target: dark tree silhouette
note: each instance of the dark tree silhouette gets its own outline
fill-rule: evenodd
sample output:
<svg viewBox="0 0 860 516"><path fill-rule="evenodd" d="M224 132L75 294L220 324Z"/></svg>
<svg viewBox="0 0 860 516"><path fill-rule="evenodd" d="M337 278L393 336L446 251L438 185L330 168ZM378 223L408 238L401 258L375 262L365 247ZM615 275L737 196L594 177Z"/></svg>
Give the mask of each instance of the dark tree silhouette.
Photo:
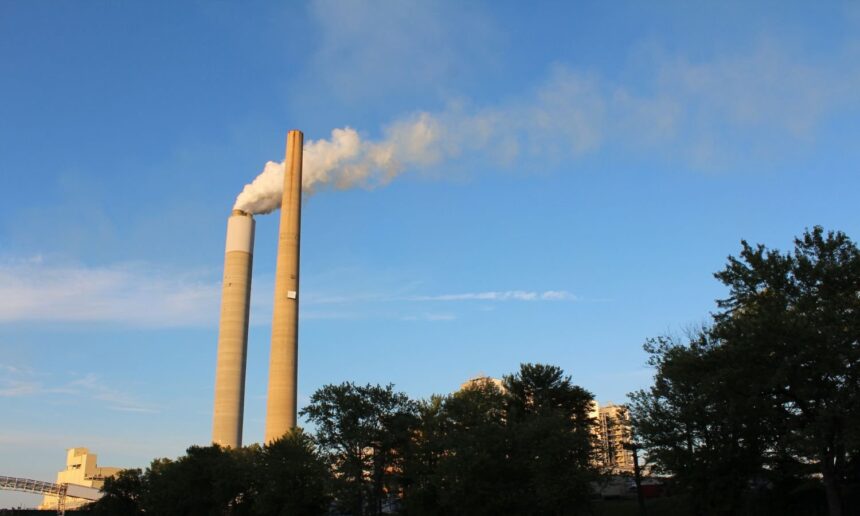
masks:
<svg viewBox="0 0 860 516"><path fill-rule="evenodd" d="M761 245L751 246L745 241L739 258L731 257L725 269L715 276L731 289L729 297L718 302L721 311L715 315L715 334L737 350L737 354L760 360L759 365L766 368L767 386L775 407L790 429L791 447L804 457L817 461L824 482L831 516L842 515L842 488L848 473L848 464L860 449L860 249L842 232L827 232L817 226L796 239L793 252L784 254Z"/></svg>
<svg viewBox="0 0 860 516"><path fill-rule="evenodd" d="M666 338L651 339L645 346L656 369L655 382L650 389L631 394L636 431L657 467L673 474L680 485L689 489L700 511L736 512L744 491L756 485L782 486L816 478L808 468L814 467L822 480L831 516L843 515L844 491L856 470L860 447L860 251L845 234L816 227L796 239L793 252L783 253L743 242L740 257L729 257L727 266L715 276L729 288L729 297L719 301L712 325L683 344Z"/></svg>
<svg viewBox="0 0 860 516"><path fill-rule="evenodd" d="M381 514L387 501L395 499L402 488L401 475L403 468L403 450L408 446L417 422L417 404L402 393L395 392L392 386L358 386L349 382L338 385L327 385L313 393L309 405L300 413L317 426L316 440L335 471L335 501L341 509L351 514Z"/></svg>

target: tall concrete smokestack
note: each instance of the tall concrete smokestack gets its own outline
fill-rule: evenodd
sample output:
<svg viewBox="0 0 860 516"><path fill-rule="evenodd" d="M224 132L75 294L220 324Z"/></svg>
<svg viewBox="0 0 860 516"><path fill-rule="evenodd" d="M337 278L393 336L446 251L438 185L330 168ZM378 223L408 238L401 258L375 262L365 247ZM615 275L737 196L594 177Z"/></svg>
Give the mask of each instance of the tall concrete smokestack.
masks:
<svg viewBox="0 0 860 516"><path fill-rule="evenodd" d="M290 130L287 137L287 150L284 168L284 185L282 199L274 300L265 439L267 443L277 439L296 426L297 387L299 256L302 180L303 134L297 130Z"/></svg>
<svg viewBox="0 0 860 516"><path fill-rule="evenodd" d="M242 436L247 343L255 221L250 214L240 210L234 210L228 220L227 230L220 325L219 329L212 441L223 446L241 448Z"/></svg>

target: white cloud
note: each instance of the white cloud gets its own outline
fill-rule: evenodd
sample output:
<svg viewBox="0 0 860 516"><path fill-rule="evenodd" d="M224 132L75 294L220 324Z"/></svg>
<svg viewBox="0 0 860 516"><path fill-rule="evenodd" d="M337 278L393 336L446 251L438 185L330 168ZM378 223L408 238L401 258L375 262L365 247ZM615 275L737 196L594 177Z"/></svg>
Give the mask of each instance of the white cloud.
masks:
<svg viewBox="0 0 860 516"><path fill-rule="evenodd" d="M135 396L105 383L99 376L93 373L89 373L64 382L49 382L46 374L38 375L30 369L11 366L3 366L9 377L0 379L0 397L13 398L56 396L74 397L98 402L110 410L130 412L151 413L159 412L153 407L141 401Z"/></svg>
<svg viewBox="0 0 860 516"><path fill-rule="evenodd" d="M216 325L219 313L220 285L212 280L204 281L199 274L184 272L168 272L143 264L126 264L97 267L62 265L41 258L37 260L0 260L0 323L22 322L107 323L149 328ZM574 294L561 290L533 291L520 290L475 292L433 295L408 295L419 283L407 282L405 286L393 286L386 292L339 293L335 291L310 291L304 295L300 317L304 320L355 320L372 318L431 321L455 320L456 315L448 313L412 313L402 302L453 301L576 301ZM251 325L270 325L272 278L265 276L256 279L252 294ZM110 392L103 388L96 390L92 378L86 377L62 388L79 390L89 385L92 395L104 401L111 401ZM29 383L21 381L14 384L0 384L0 396L29 395L34 387ZM11 373L24 372L14 366L0 364L0 370ZM319 309L325 306L338 306L337 310Z"/></svg>
<svg viewBox="0 0 860 516"><path fill-rule="evenodd" d="M62 451L72 445L88 445L102 457L109 455L125 455L131 453L140 456L141 463L135 464L122 464L123 467L145 467L152 457L163 456L168 452L164 450L175 450L180 453L189 443L182 441L154 441L152 436L148 435L129 438L129 434L118 436L114 433L92 434L69 434L67 429L55 425L56 431L37 432L0 430L0 448L36 450L50 457L56 456L58 450Z"/></svg>
<svg viewBox="0 0 860 516"><path fill-rule="evenodd" d="M316 0L311 4L310 12L317 26L315 32L319 37L319 45L313 52L309 80L321 80L335 98L351 102L371 98L380 99L392 94L407 92L444 90L450 79L461 79L474 73L477 65L496 62L495 53L497 33L489 22L491 18L460 2L386 0L369 2L356 0Z"/></svg>
<svg viewBox="0 0 860 516"><path fill-rule="evenodd" d="M128 393L122 391L105 383L95 373L89 373L68 383L63 388L69 393L103 402L109 409L118 411L148 413L157 413L158 411L153 407L140 401L134 396Z"/></svg>
<svg viewBox="0 0 860 516"><path fill-rule="evenodd" d="M300 310L300 318L303 320L351 320L367 318L367 314L357 313L359 312L343 311L312 311Z"/></svg>
<svg viewBox="0 0 860 516"><path fill-rule="evenodd" d="M541 299L546 300L577 300L576 296L566 291L544 291L541 295Z"/></svg>
<svg viewBox="0 0 860 516"><path fill-rule="evenodd" d="M574 295L566 291L553 291L555 290L541 292L531 291L514 290L510 291L494 291L463 293L434 295L430 296L415 296L408 299L414 301L439 301L443 302L452 301L549 301L574 300L577 298Z"/></svg>
<svg viewBox="0 0 860 516"><path fill-rule="evenodd" d="M14 398L34 395L41 392L41 385L37 382L12 379L5 379L0 382L0 397Z"/></svg>
<svg viewBox="0 0 860 516"><path fill-rule="evenodd" d="M456 320L465 315L448 311L426 311L415 308L430 303L475 302L479 311L493 310L489 303L504 302L543 302L578 301L577 297L568 291L562 290L531 291L523 290L464 292L446 294L426 295L409 294L420 288L421 282L411 282L407 288L392 287L389 291L369 292L365 291L357 294L341 293L334 291L310 293L305 295L300 315L302 320L363 320L372 319L423 322L440 322Z"/></svg>
<svg viewBox="0 0 860 516"><path fill-rule="evenodd" d="M119 323L137 326L158 327L191 326L210 324L217 320L220 299L219 286L216 282L200 280L199 275L184 273L173 273L142 264L127 264L99 267L54 264L44 260L0 261L0 323L20 321L93 322Z"/></svg>
<svg viewBox="0 0 860 516"><path fill-rule="evenodd" d="M449 313L424 313L417 315L408 315L401 317L401 320L406 321L425 321L432 322L449 321L456 320L457 316L453 314Z"/></svg>
<svg viewBox="0 0 860 516"><path fill-rule="evenodd" d="M17 375L31 375L35 374L33 370L28 367L18 366L6 364L0 364L0 371L10 374Z"/></svg>

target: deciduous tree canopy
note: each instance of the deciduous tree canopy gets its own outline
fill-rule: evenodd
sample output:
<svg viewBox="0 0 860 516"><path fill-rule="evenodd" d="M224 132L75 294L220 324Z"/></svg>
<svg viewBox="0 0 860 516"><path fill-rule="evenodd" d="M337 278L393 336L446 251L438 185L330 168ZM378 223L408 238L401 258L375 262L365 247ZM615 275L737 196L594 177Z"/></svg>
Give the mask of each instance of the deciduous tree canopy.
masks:
<svg viewBox="0 0 860 516"><path fill-rule="evenodd" d="M843 514L843 494L851 482L856 483L860 446L860 251L845 234L816 227L795 240L794 250L788 254L743 242L739 257L729 257L727 266L715 276L729 288L729 297L720 301L711 326L683 343L666 338L651 339L645 346L657 371L652 388L632 394L637 433L658 467L675 475L680 483L699 495L700 506L724 512L737 511L745 488L765 481L772 486L789 485L819 475L823 480L831 516Z"/></svg>

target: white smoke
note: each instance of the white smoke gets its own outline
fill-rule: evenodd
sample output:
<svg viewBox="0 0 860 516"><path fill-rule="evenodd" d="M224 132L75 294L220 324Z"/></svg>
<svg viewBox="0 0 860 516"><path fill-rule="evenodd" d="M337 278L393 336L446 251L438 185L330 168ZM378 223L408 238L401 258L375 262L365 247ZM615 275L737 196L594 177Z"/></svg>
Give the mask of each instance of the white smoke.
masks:
<svg viewBox="0 0 860 516"><path fill-rule="evenodd" d="M547 78L528 94L479 109L455 104L437 112L407 116L385 127L379 140L363 139L353 128L333 129L330 138L307 142L304 147L303 190L309 194L323 187L342 188L383 186L404 171L425 168L465 154L502 164L516 163L521 156L528 156L530 169L607 148L629 154L667 156L696 168L715 170L749 162L751 157L785 156L785 149L815 140L815 129L829 116L857 109L856 92L860 86L860 70L852 59L851 66L835 66L842 61L809 65L783 49L765 46L755 51L710 61L692 62L682 58L658 61L640 82L625 83L562 66L553 67ZM238 197L234 208L265 214L279 208L283 184L283 164L269 161L262 172Z"/></svg>
<svg viewBox="0 0 860 516"><path fill-rule="evenodd" d="M432 165L444 157L439 147L441 135L437 120L425 112L411 119L394 124L385 131L385 138L380 141L363 140L356 130L348 127L333 130L330 138L306 142L303 151L303 191L310 194L325 184L342 190L358 186L373 187L386 184L408 167ZM280 207L284 176L284 164L270 161L265 166L263 170L238 196L234 208L256 214L268 213Z"/></svg>

